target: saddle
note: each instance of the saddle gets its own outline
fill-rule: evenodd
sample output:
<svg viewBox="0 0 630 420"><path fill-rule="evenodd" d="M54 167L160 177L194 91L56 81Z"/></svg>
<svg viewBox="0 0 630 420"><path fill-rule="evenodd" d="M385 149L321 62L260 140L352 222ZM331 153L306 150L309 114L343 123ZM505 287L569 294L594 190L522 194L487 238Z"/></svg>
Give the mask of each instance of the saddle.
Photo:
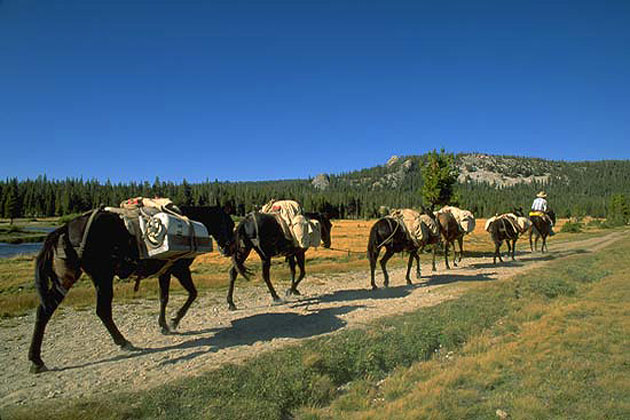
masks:
<svg viewBox="0 0 630 420"><path fill-rule="evenodd" d="M135 239L140 259L176 260L185 257L193 257L199 254L212 251L212 243L206 227L202 223L194 221L183 215L170 199L164 198L150 199L139 197L121 202L120 208L106 206L105 210L119 215L123 221L128 231Z"/></svg>

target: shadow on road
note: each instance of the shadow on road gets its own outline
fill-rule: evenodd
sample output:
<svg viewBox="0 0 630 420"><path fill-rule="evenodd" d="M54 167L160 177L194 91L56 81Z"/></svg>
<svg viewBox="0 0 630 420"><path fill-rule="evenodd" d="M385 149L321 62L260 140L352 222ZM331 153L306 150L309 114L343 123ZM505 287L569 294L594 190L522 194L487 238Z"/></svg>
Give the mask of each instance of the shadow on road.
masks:
<svg viewBox="0 0 630 420"><path fill-rule="evenodd" d="M495 272L489 272L491 273L471 274L468 275L464 274L435 274L423 285L430 286L448 284L458 282L468 282L493 281L494 279L490 277L498 274Z"/></svg>
<svg viewBox="0 0 630 420"><path fill-rule="evenodd" d="M234 320L231 327L207 329L208 334L215 333L210 336L195 338L170 346L140 349L136 352L128 353L93 362L53 369L51 371L63 371L88 367L100 364L175 350L197 349L192 353L162 361L160 365L174 364L182 361L189 360L210 352L215 352L222 349L268 341L279 338L302 338L311 337L335 331L345 326L346 322L337 317L363 307L362 305L352 305L319 310L304 314L291 312L259 314ZM190 334L200 334L199 330Z"/></svg>

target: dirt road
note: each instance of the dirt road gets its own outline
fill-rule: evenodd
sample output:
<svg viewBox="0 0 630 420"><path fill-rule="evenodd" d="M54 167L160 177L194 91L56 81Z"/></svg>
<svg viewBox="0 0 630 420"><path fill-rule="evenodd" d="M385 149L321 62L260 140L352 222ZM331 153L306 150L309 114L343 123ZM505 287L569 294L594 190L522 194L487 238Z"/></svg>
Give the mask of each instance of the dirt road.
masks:
<svg viewBox="0 0 630 420"><path fill-rule="evenodd" d="M235 298L239 310L230 313L227 309L224 290L203 294L195 303L175 334L162 336L157 325L158 300L114 306L114 317L120 329L133 344L145 350L137 353L122 352L115 346L92 308L80 311L62 306L50 322L44 342L42 357L51 371L38 375L28 374L27 352L34 320L33 315L10 319L0 320L0 407L29 404L49 399L79 398L97 394L150 388L178 378L195 375L228 363L242 362L261 353L310 338L333 333L342 329L359 327L377 318L406 312L454 298L463 292L469 282L497 281L539 267L552 259L564 258L582 251L593 251L612 243L627 232L614 232L600 237L560 244L551 243L551 252L546 256L524 252L517 255L517 262L493 265L490 258L466 258L460 267L446 272L441 261L436 272L432 274L428 265L423 265L423 278L410 287L405 286L403 269L391 269L390 289L368 290L369 271L323 277L313 273L307 276L301 286L303 296L287 299L283 304L272 306L264 284L237 288ZM276 279L288 277L288 269L272 271L278 291L283 283ZM184 296L173 296L169 304L171 313L183 303ZM382 283L380 272L377 282Z"/></svg>

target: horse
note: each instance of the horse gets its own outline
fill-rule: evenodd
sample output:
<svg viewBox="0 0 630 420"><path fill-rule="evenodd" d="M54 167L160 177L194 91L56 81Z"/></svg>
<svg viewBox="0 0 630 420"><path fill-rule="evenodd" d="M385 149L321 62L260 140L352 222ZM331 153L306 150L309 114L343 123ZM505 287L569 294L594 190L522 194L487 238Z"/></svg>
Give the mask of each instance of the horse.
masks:
<svg viewBox="0 0 630 420"><path fill-rule="evenodd" d="M461 262L463 255L463 239L466 234L472 232L475 226L475 222L474 218L470 212L451 207L452 210L443 210L449 207L447 207L435 213L441 234L444 240L444 251L446 268L451 269L448 262L449 244L452 244L454 253L453 258L453 264L457 267L457 262ZM457 210L462 215L460 220L462 220L461 224L452 212ZM456 241L459 246L459 254L455 245Z"/></svg>
<svg viewBox="0 0 630 420"><path fill-rule="evenodd" d="M385 247L385 253L381 259L380 262L384 277L384 286L388 288L389 282L389 276L386 269L386 265L388 261L394 254L406 251L410 253L405 277L408 285L412 284L410 277L410 273L414 259L416 262L416 277L421 278L420 259L418 253L427 245L433 245L432 271L436 270L435 260L436 248L439 244L440 236L430 236L425 243L420 245L413 241L402 221L389 215L378 220L371 228L367 248L367 255L370 263L371 281L371 286L372 290L377 290L378 288L375 282L375 273L376 263L380 253L381 248ZM430 212L424 211L428 216L435 220L435 216Z"/></svg>
<svg viewBox="0 0 630 420"><path fill-rule="evenodd" d="M159 274L160 297L160 314L158 322L164 334L176 328L197 296L197 291L192 281L190 268L193 258L181 258L171 264L163 260L150 260L140 259L135 237L130 234L119 215L100 208L73 219L47 235L42 248L35 261L35 286L39 296L40 303L37 309L34 329L28 355L32 373L39 373L47 370L41 356L41 348L46 325L70 288L76 283L84 271L91 279L97 291L96 313L107 329L115 344L128 351L138 350L119 331L112 318L113 282L114 274L123 279L134 275L139 279ZM228 254L232 246L234 221L219 207L181 207L182 213L192 219L203 223L217 242L221 253ZM165 315L171 275L175 276L188 293L188 298L171 321L171 328L166 324Z"/></svg>
<svg viewBox="0 0 630 420"><path fill-rule="evenodd" d="M504 240L505 240L508 247L508 255L511 255L512 260L515 260L515 246L520 234L524 232L528 227L528 226L520 230L516 223L511 223L506 219L506 214L502 214L488 224L486 228L495 244L495 252L493 256L493 263L496 264L497 256L501 262L504 262L500 254L500 248ZM513 213L518 217L527 220L523 216L522 209L515 209Z"/></svg>
<svg viewBox="0 0 630 420"><path fill-rule="evenodd" d="M234 251L232 255L232 266L229 271L230 280L227 298L228 309L233 311L237 309L233 299L235 280L239 274L249 281L251 271L243 264L253 249L261 258L263 278L274 302L281 302L270 280L270 274L271 258L275 256L285 256L289 265L291 273L291 287L286 291L287 295L301 295L297 287L305 276L305 253L308 248L302 248L294 244L292 240L286 238L282 227L274 215L260 212L253 212L246 215L239 223L235 230L234 245ZM304 213L305 217L319 221L321 228L322 247L331 248L331 234L332 224L328 216L322 213ZM296 280L296 261L301 273Z"/></svg>
<svg viewBox="0 0 630 420"><path fill-rule="evenodd" d="M550 217L548 218L531 214L529 218L532 224L529 231L529 242L531 251L533 252L537 250L537 243L539 238L542 238L541 252L544 253L548 248L546 244L546 238L550 235L552 227L556 222L555 214L551 209L546 214ZM536 234L534 241L532 241L532 236Z"/></svg>

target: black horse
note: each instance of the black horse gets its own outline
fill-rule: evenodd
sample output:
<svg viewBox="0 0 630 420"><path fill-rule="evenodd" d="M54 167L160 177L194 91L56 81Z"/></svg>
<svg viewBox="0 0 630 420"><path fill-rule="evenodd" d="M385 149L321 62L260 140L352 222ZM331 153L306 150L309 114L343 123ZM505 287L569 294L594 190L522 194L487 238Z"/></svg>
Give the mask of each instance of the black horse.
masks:
<svg viewBox="0 0 630 420"><path fill-rule="evenodd" d="M235 281L239 273L248 280L251 273L244 264L252 249L258 254L262 262L262 276L275 303L281 301L270 280L270 274L271 258L275 256L286 256L291 272L291 286L287 294L299 295L298 286L305 275L305 255L306 249L295 246L293 242L285 237L284 231L274 215L256 212L251 212L236 226L234 242L234 252L232 256L233 264L229 272L230 276L230 281L227 299L229 310L237 310L233 300L233 296ZM332 224L327 215L320 213L304 213L307 218L319 221L321 228L322 247L331 248L331 234ZM295 277L295 271L296 261L300 271L299 278Z"/></svg>
<svg viewBox="0 0 630 420"><path fill-rule="evenodd" d="M555 225L556 221L555 213L550 209L547 213L548 218L535 215L533 216L530 215L530 220L532 224L529 231L529 242L531 251L534 252L537 248L537 243L539 238L542 238L541 252L544 253L548 248L546 244L546 239L550 234L552 230L552 226ZM535 235L534 242L531 238Z"/></svg>
<svg viewBox="0 0 630 420"><path fill-rule="evenodd" d="M164 333L171 331L164 320L171 275L175 276L188 292L188 298L172 320L171 328L176 328L197 295L190 271L191 258L180 259L168 267L167 262L158 260L139 260L135 239L128 231L119 215L102 209L98 209L74 219L49 234L36 260L35 275L35 285L40 298L40 304L37 309L36 320L28 357L31 362L31 372L38 373L47 370L41 358L41 347L46 325L68 291L79 279L84 271L91 278L97 292L97 305L96 312L116 344L125 350L136 350L119 331L112 319L113 277L126 278L133 275L143 278L159 273L160 297L160 314L158 322ZM228 253L232 246L234 222L220 207L181 207L182 212L190 218L203 223L217 242L221 253Z"/></svg>
<svg viewBox="0 0 630 420"><path fill-rule="evenodd" d="M421 278L420 259L418 253L427 245L433 245L432 252L433 256L432 263L432 271L436 270L435 260L436 250L440 243L440 235L432 236L423 244L419 246L411 239L402 221L392 217L387 216L378 220L371 228L368 242L367 253L370 264L371 280L371 288L374 290L378 289L375 280L375 272L376 264L381 248L385 247L385 253L381 259L380 262L384 277L384 286L388 288L389 282L389 276L386 269L386 265L388 261L394 254L406 251L409 252L409 257L406 275L407 284L412 284L410 277L410 273L414 259L416 262L416 277ZM424 211L424 214L429 215L435 222L435 217L432 212Z"/></svg>
<svg viewBox="0 0 630 420"><path fill-rule="evenodd" d="M495 245L495 252L493 256L493 263L496 264L497 256L501 262L504 262L500 254L500 248L504 240L506 242L508 249L508 255L511 256L512 260L515 260L515 245L521 233L522 233L515 224L510 222L505 216L505 214L502 214L489 224L487 229ZM516 216L523 217L522 211L520 208L513 211Z"/></svg>

